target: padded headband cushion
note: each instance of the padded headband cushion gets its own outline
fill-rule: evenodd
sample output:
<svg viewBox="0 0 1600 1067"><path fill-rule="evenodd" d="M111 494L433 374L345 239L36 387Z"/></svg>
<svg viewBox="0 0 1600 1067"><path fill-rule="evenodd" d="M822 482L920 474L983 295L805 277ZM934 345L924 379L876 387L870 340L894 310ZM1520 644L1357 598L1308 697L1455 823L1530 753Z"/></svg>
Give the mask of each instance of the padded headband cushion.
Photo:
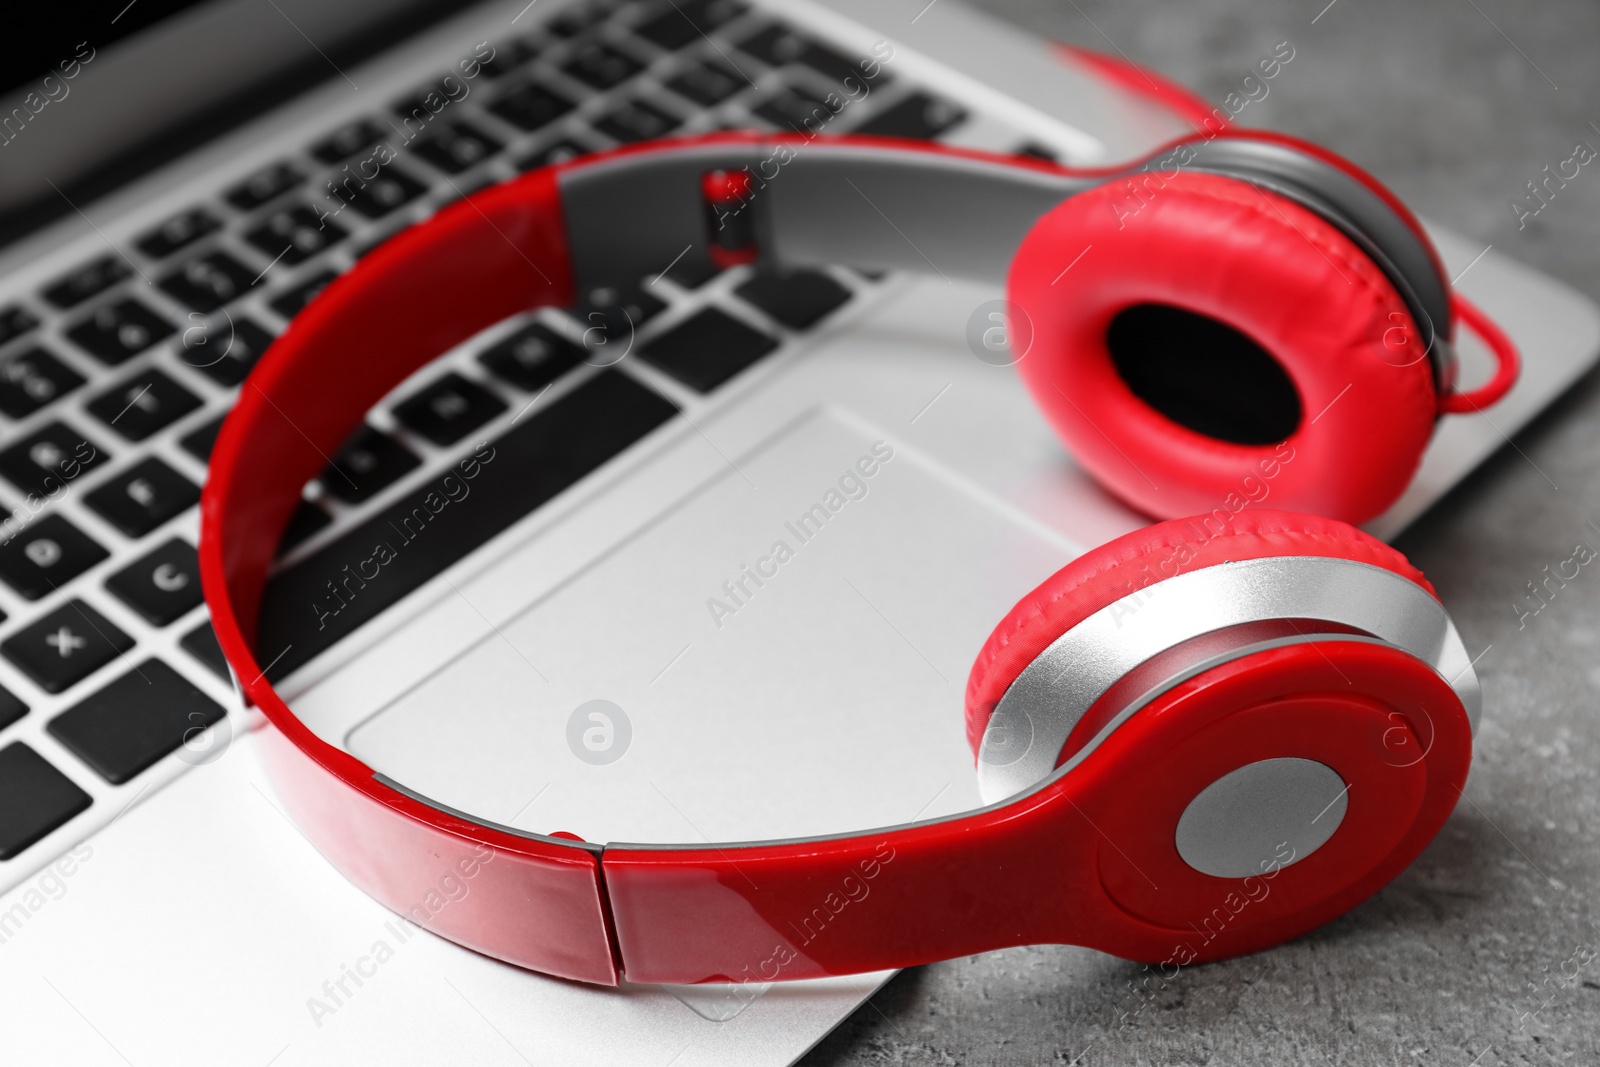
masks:
<svg viewBox="0 0 1600 1067"><path fill-rule="evenodd" d="M1385 510L1409 483L1431 434L1438 401L1428 360L1394 341L1418 336L1404 302L1374 262L1330 223L1293 202L1234 177L1184 172L1142 186L1139 200L1121 181L1091 189L1060 203L1031 229L1012 264L1009 296L1031 319L1034 343L1018 366L1034 397L1080 463L1119 496L1145 513L1165 518L1208 511L1222 504L1276 447L1233 443L1189 429L1139 398L1115 367L1106 337L1114 317L1133 306L1152 304L1180 308L1231 326L1275 358L1297 392L1301 415L1288 440L1293 456L1269 483L1274 506L1362 522Z"/></svg>
<svg viewBox="0 0 1600 1067"><path fill-rule="evenodd" d="M991 713L1016 677L1059 637L1088 616L1156 580L1226 562L1280 556L1313 556L1346 559L1386 569L1414 582L1436 597L1432 585L1397 550L1343 522L1314 516L1270 510L1247 510L1231 517L1227 524L1205 517L1168 521L1134 531L1079 556L1021 599L996 627L978 654L968 680L965 709L967 736L976 756Z"/></svg>

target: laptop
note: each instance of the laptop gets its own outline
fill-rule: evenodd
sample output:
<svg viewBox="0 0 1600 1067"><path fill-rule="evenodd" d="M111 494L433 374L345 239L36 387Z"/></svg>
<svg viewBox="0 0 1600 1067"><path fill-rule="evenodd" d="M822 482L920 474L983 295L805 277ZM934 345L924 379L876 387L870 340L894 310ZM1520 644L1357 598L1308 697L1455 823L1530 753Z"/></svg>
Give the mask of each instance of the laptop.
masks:
<svg viewBox="0 0 1600 1067"><path fill-rule="evenodd" d="M772 985L596 988L512 968L431 935L348 886L287 819L253 752L260 718L238 703L206 618L195 569L196 501L216 430L255 359L324 284L390 235L483 185L592 150L685 132L800 125L860 55L882 58L881 76L829 120L828 132L874 132L1097 166L1132 157L1186 130L1157 100L1098 76L1095 66L950 1L623 0L475 5L137 0L124 6L56 5L58 24L7 46L0 124L0 669L0 978L6 1060L184 1064L440 1063L791 1064L891 976L885 973ZM493 326L397 387L305 492L265 597L260 658L303 720L411 793L485 820L594 841L709 842L841 833L979 806L961 715L963 679L987 632L1019 596L1080 552L1145 522L1079 473L1035 411L1013 369L979 343L999 287L838 267L778 277L740 266L710 276L664 261L656 271ZM1432 226L1451 276L1522 346L1527 370L1510 397L1486 415L1445 420L1410 491L1369 529L1392 538L1578 378L1600 355L1600 314L1568 287ZM537 436L574 442L572 470L491 502L459 491L444 504L472 520L395 530L417 564L329 599L332 581L468 457L491 464ZM354 196L334 192L378 144L395 154ZM1461 343L1464 384L1487 376L1488 356L1470 337ZM443 879L438 907L471 892L470 879Z"/></svg>

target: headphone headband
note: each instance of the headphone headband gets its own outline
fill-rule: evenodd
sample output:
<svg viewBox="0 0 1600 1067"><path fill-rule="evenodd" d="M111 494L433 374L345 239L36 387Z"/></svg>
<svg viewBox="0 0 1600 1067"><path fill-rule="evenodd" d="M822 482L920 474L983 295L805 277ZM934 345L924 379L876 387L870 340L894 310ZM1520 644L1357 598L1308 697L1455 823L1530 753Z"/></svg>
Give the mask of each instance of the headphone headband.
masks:
<svg viewBox="0 0 1600 1067"><path fill-rule="evenodd" d="M1104 851L1087 815L1114 817L1131 795L1156 807L1187 802L1200 788L1176 775L1142 777L1134 751L1168 752L1177 743L1171 716L1129 718L1074 769L1005 804L931 823L816 840L716 848L608 847L486 824L398 787L308 729L270 685L253 646L260 596L277 543L302 490L374 404L428 361L495 322L540 305L568 305L580 287L648 274L683 254L706 256L706 175L789 155L766 185L750 190L756 246L778 262L840 261L996 278L1033 221L1066 195L1104 177L930 147L726 135L578 161L475 194L377 248L309 305L261 359L219 434L202 500L201 573L217 636L243 692L276 727L261 732L264 756L295 821L344 874L389 907L464 945L525 967L594 983L667 982L794 979L903 966L1015 944L1065 941L1141 958L1161 958L1181 924L1176 915L1135 918L1102 882ZM1475 706L1473 682L1456 694L1437 672L1459 659L1453 629L1430 616L1397 628L1399 647L1342 640L1250 651L1256 674L1228 674L1156 698L1195 709L1222 746L1252 722L1262 670L1279 693L1311 691L1330 656L1377 692L1397 692L1417 708ZM1400 788L1418 813L1413 823L1334 840L1319 855L1362 865L1334 894L1312 900L1288 897L1202 957L1249 951L1331 918L1389 879L1426 843L1455 800L1445 785L1470 756L1454 739L1427 762L1353 792L1381 798ZM1324 746L1323 718L1371 713L1352 697L1267 730ZM419 918L412 909L445 870L475 870L472 895ZM1392 639L1389 625L1355 609L1334 619ZM1182 588L1257 573L1217 567ZM884 217L905 241L882 238ZM1347 819L1370 819L1360 800ZM1297 617L1321 616L1296 602Z"/></svg>
<svg viewBox="0 0 1600 1067"><path fill-rule="evenodd" d="M1364 249L1396 289L1425 341L1437 391L1445 392L1455 377L1451 301L1436 253L1414 217L1371 177L1311 145L1278 135L1231 132L1213 139L1181 138L1131 165L1095 170L1067 170L1044 162L887 138L840 138L813 142L802 136L726 133L612 152L565 167L558 178L579 292L607 283L646 276L683 253L689 266L708 266L713 258L706 245L703 176L709 172L749 173L751 185L732 211L749 214L754 245L765 261L790 266L842 263L877 270L901 270L1001 283L1025 234L1051 208L1076 192L1121 179L1140 197L1180 170L1219 173L1287 197L1319 214Z"/></svg>

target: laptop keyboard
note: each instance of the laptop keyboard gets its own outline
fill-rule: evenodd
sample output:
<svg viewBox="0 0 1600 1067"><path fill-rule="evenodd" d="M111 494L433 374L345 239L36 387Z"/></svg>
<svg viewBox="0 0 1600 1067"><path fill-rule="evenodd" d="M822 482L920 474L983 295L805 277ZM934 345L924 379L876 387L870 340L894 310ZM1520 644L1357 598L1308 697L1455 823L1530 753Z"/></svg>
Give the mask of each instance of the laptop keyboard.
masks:
<svg viewBox="0 0 1600 1067"><path fill-rule="evenodd" d="M0 309L0 500L12 510L0 556L0 855L1 887L28 872L14 860L77 818L89 833L98 797L120 810L117 787L127 788L224 716L217 679L228 675L203 608L191 531L206 459L238 387L272 339L327 283L390 235L475 189L538 166L627 142L721 128L810 129L938 138L969 120L964 108L883 68L866 99L831 117L822 101L856 65L843 51L732 0L643 0L575 5L536 30L499 42L476 78L425 81L376 112L307 133L303 146L115 241L116 253L95 255ZM376 409L311 485L280 546L280 564L264 595L258 650L280 679L705 397L719 392L877 285L877 278L842 269L772 273L739 266L716 276L669 271L586 293L577 308L532 312L437 362ZM475 493L435 514L420 505L444 474L476 466ZM348 567L398 534L383 583L351 584ZM396 150L374 178L364 164L383 143ZM627 336L634 359L617 359Z"/></svg>

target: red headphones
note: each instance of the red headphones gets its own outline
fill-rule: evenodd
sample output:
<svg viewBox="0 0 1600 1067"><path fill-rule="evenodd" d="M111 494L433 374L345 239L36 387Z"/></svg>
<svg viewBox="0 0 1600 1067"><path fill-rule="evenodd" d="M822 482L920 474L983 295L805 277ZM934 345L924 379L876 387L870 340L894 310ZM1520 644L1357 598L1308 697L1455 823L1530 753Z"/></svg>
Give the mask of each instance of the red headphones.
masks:
<svg viewBox="0 0 1600 1067"><path fill-rule="evenodd" d="M265 711L264 752L290 814L343 873L387 906L405 912L454 870L473 875L473 892L442 911L410 914L441 935L517 965L590 982L771 981L900 967L1024 943L1074 943L1169 966L1248 952L1300 935L1358 904L1402 870L1443 825L1465 781L1481 696L1467 651L1428 582L1395 551L1347 524L1381 513L1408 483L1439 414L1492 404L1516 379L1517 355L1501 331L1456 298L1418 222L1367 174L1319 149L1282 137L1236 134L1178 142L1136 167L1096 173L909 142L724 134L620 150L531 173L450 207L378 248L309 305L259 363L219 436L202 502L201 570L216 632L246 696ZM312 733L267 682L252 645L263 582L300 491L374 404L427 361L499 320L613 279L645 277L688 246L701 261L856 265L1001 279L1033 335L1019 370L1073 455L1111 491L1155 516L1199 513L1128 534L1077 559L1020 601L980 651L967 688L967 723L987 808L955 817L822 839L697 846L601 845L486 823L407 791ZM1454 392L1453 317L1457 314L1496 350L1500 372L1475 394ZM1252 479L1272 478L1275 502L1327 517L1244 509Z"/></svg>

